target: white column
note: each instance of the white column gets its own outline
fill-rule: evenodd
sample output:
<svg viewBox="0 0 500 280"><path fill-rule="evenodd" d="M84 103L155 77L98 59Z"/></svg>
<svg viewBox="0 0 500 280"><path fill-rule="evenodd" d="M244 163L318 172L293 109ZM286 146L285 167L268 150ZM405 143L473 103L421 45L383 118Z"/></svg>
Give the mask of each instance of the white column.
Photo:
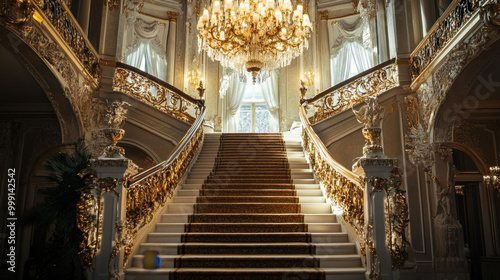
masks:
<svg viewBox="0 0 500 280"><path fill-rule="evenodd" d="M423 32L423 37L425 37L437 19L435 7L435 1L424 0L420 0L420 4Z"/></svg>
<svg viewBox="0 0 500 280"><path fill-rule="evenodd" d="M388 35L387 22L386 9L384 1L378 1L377 4L378 5L376 21L377 31L378 59L377 63L381 63L387 61L389 58L389 44Z"/></svg>
<svg viewBox="0 0 500 280"><path fill-rule="evenodd" d="M80 26L86 35L88 35L88 31L90 18L91 2L91 0L81 0L79 9L78 14L78 22Z"/></svg>
<svg viewBox="0 0 500 280"><path fill-rule="evenodd" d="M176 34L176 24L179 14L175 12L167 12L170 20L168 37L167 46L167 83L174 85L175 69L175 56Z"/></svg>
<svg viewBox="0 0 500 280"><path fill-rule="evenodd" d="M129 172L133 165L132 161L125 158L100 158L91 161L91 166L97 173L98 178L106 180L113 178L118 179L118 182L111 191L104 191L102 195L103 207L103 213L101 247L96 256L95 261L95 268L91 273L91 279L98 280L108 280L110 273L114 273L118 279L124 279L124 266L123 259L124 249L120 248L114 259L110 260L114 245L118 241L115 230L117 225L121 224L125 225L126 217L126 205L127 191L122 184L124 176ZM116 272L113 267L117 268ZM100 179L99 182L104 183Z"/></svg>
<svg viewBox="0 0 500 280"><path fill-rule="evenodd" d="M319 60L321 64L320 67L321 72L317 74L320 77L321 89L320 91L325 90L331 87L330 58L329 42L328 33L328 11L319 11L320 20L319 29L319 35L320 53L321 59Z"/></svg>
<svg viewBox="0 0 500 280"><path fill-rule="evenodd" d="M365 225L373 224L372 238L377 255L379 259L380 271L380 279L388 280L393 279L392 260L386 242L385 201L385 193L382 191L374 191L374 186L367 179L364 195L364 218ZM358 167L355 171L359 175L363 175L366 179L377 177L383 179L389 179L392 171L397 164L397 159L388 159L362 158L354 165ZM370 253L370 249L367 247L367 268L373 267L372 264L377 265L376 261ZM370 269L367 269L366 276L369 280Z"/></svg>

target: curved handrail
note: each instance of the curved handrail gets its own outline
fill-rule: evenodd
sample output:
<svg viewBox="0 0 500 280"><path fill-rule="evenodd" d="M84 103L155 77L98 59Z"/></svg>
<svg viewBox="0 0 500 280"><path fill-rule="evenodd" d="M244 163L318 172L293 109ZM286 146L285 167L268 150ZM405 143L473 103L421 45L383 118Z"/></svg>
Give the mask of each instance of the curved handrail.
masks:
<svg viewBox="0 0 500 280"><path fill-rule="evenodd" d="M303 104L304 102L311 103L312 103L343 87L375 71L383 68L389 65L396 63L396 58L392 59L377 65L352 77L327 89L323 91L315 96L309 99L304 99L299 103Z"/></svg>
<svg viewBox="0 0 500 280"><path fill-rule="evenodd" d="M123 63L110 61L105 61L103 64L114 68L113 86L113 90L121 92L145 103L177 119L192 125L199 113L199 109L203 106L203 101L193 98L174 86L171 85L160 79L132 66Z"/></svg>
<svg viewBox="0 0 500 280"><path fill-rule="evenodd" d="M150 74L130 65L124 63L118 62L116 62L116 67L118 67L130 70L143 76L150 80L151 80L159 84L177 94L183 98L193 103L200 104L198 105L203 105L201 100L193 98L193 97L185 93L176 87Z"/></svg>
<svg viewBox="0 0 500 280"><path fill-rule="evenodd" d="M314 97L309 99L301 99L301 105L306 106L307 110L312 103L316 110L310 120L314 124L319 122L362 102L365 96L373 96L389 90L399 86L399 75L396 59L391 59L357 75L345 81L326 90ZM307 89L303 87L301 90L303 96Z"/></svg>
<svg viewBox="0 0 500 280"><path fill-rule="evenodd" d="M101 59L98 53L90 42L77 21L72 14L68 6L61 0L46 0L38 1L30 0L31 3L35 10L45 17L50 24L58 31L58 34L69 47L78 59L84 68L93 79L98 80L101 75L101 68L99 64Z"/></svg>
<svg viewBox="0 0 500 280"><path fill-rule="evenodd" d="M300 116L303 126L303 133L302 133L304 148L308 155L309 161L315 173L317 179L322 183L326 196L338 209L342 210L342 216L344 220L350 224L356 233L361 245L364 244L364 188L363 179L359 176L348 170L336 161L332 157L322 142L313 130L307 117L304 106L300 106Z"/></svg>
<svg viewBox="0 0 500 280"><path fill-rule="evenodd" d="M362 184L363 180L362 178L346 168L335 160L328 151L323 142L321 141L312 128L310 122L306 116L306 113L302 105L299 112L301 121L303 125L303 129L305 129L311 139L313 143L319 151L323 159L330 165L338 172L347 178L355 184L361 188L362 188Z"/></svg>
<svg viewBox="0 0 500 280"><path fill-rule="evenodd" d="M195 122L190 128L186 134L176 146L173 152L168 159L147 170L128 179L127 184L126 233L128 237L125 243L125 248L124 261L126 262L131 254L133 249L135 240L139 232L143 231L146 227L153 219L158 210L166 203L167 199L171 198L176 188L195 156L201 145L203 138L203 129L202 125L206 113L205 106L200 102L200 111Z"/></svg>
<svg viewBox="0 0 500 280"><path fill-rule="evenodd" d="M206 113L205 107L206 106L202 105L200 114L197 119L193 125L186 134L177 145L172 153L168 159L140 173L133 176L129 179L129 187L131 187L138 184L142 181L146 179L170 164L174 161L189 143L190 141L195 135L202 126L204 118Z"/></svg>

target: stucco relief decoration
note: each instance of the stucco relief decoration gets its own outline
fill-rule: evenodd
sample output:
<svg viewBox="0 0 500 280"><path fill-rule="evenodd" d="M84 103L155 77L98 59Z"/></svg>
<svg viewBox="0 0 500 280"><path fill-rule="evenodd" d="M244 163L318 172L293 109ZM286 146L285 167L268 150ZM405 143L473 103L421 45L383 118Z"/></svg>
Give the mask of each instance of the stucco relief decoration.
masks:
<svg viewBox="0 0 500 280"><path fill-rule="evenodd" d="M481 144L481 139L480 137L483 132L481 128L476 126L473 122L467 121L462 121L461 125L454 130L453 136L453 140L458 143L462 144L472 149L478 156L484 160L486 160L485 153Z"/></svg>
<svg viewBox="0 0 500 280"><path fill-rule="evenodd" d="M4 20L10 24L17 25L21 25L29 21L34 10L29 1L9 0L0 2L0 17Z"/></svg>
<svg viewBox="0 0 500 280"><path fill-rule="evenodd" d="M408 253L406 249L409 243L406 237L406 231L409 221L409 217L408 206L406 200L406 192L401 187L402 183L401 172L400 168L394 168L389 179L384 179L376 177L369 178L368 181L372 184L374 192L385 192L386 195L384 207L386 218L386 243L391 256L393 269L401 269L408 258Z"/></svg>
<svg viewBox="0 0 500 280"><path fill-rule="evenodd" d="M105 192L112 192L116 194L116 187L121 181L115 178L105 178L99 179L95 170L89 168L82 170L78 175L85 180L85 186L81 191L80 200L77 205L77 224L83 235L83 239L80 246L78 255L85 269L92 269L94 265L94 260L100 248L101 244L103 213L103 205L102 194Z"/></svg>
<svg viewBox="0 0 500 280"><path fill-rule="evenodd" d="M374 19L377 15L378 8L377 5L377 0L361 0L358 5L358 9L360 13L362 18L369 20Z"/></svg>

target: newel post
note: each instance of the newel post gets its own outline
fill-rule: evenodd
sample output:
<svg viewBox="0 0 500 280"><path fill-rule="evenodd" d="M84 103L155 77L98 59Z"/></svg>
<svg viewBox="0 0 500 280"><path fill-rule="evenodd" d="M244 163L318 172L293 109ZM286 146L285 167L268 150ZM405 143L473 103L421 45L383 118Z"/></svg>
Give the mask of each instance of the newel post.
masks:
<svg viewBox="0 0 500 280"><path fill-rule="evenodd" d="M386 196L388 193L387 183L391 177L394 169L397 165L397 160L388 158L383 152L381 141L381 132L380 123L383 116L383 110L378 103L376 97L367 97L366 100L367 105L361 107L359 111L353 110L358 121L363 124L363 132L366 142L363 148L363 156L357 159L352 168L355 173L365 178L364 205L364 217L366 241L366 256L367 266L366 279L395 279L397 277L392 268L392 260L387 241L388 231L386 217L387 206L386 201Z"/></svg>
<svg viewBox="0 0 500 280"><path fill-rule="evenodd" d="M127 192L126 183L128 177L137 173L137 166L130 160L124 157L124 149L115 145L123 138L125 132L121 127L126 117L127 109L124 107L131 105L126 102L118 101L114 101L109 106L106 116L107 124L103 131L106 138L110 141L110 145L106 147L103 154L96 159L91 159L91 168L96 172L95 188L99 191L100 195L99 203L101 203L98 220L100 220L100 228L97 233L100 237L100 247L95 254L94 268L89 278L95 280L124 279L124 246L126 242L126 220Z"/></svg>

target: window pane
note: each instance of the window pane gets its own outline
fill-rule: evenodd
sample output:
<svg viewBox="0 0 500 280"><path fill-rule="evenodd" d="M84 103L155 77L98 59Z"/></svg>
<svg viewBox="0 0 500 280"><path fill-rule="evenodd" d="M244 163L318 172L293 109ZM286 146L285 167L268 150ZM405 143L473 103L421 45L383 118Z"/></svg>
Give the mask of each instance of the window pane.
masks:
<svg viewBox="0 0 500 280"><path fill-rule="evenodd" d="M255 132L258 133L265 133L269 132L269 112L266 105L257 105L256 103L255 108Z"/></svg>
<svg viewBox="0 0 500 280"><path fill-rule="evenodd" d="M238 132L241 133L250 133L251 131L252 118L251 105L249 104L244 104L239 107L238 125Z"/></svg>

